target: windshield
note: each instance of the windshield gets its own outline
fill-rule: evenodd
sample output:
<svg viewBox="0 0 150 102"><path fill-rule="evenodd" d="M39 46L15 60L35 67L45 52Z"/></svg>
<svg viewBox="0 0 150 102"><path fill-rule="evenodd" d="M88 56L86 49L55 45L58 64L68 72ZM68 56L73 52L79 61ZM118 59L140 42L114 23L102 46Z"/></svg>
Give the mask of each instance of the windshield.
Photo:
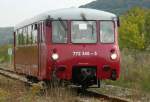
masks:
<svg viewBox="0 0 150 102"><path fill-rule="evenodd" d="M67 22L65 21L53 21L52 24L52 42L55 43L67 43Z"/></svg>
<svg viewBox="0 0 150 102"><path fill-rule="evenodd" d="M71 39L72 43L95 43L97 42L97 38L96 35L97 37L96 32L96 21L72 21L71 26Z"/></svg>
<svg viewBox="0 0 150 102"><path fill-rule="evenodd" d="M111 21L101 21L100 24L100 41L103 43L113 43L114 41L114 23Z"/></svg>

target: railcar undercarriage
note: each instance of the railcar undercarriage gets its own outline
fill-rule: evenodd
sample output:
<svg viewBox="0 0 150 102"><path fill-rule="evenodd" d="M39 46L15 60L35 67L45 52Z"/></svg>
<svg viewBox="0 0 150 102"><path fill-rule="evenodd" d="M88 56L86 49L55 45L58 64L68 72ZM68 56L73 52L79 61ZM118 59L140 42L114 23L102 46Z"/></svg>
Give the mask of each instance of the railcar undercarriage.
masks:
<svg viewBox="0 0 150 102"><path fill-rule="evenodd" d="M80 85L84 88L87 88L92 85L97 84L98 84L98 88L100 86L99 83L98 79L97 81L96 72L96 67L86 66L75 66L74 68L73 66L72 77L72 82L76 85Z"/></svg>

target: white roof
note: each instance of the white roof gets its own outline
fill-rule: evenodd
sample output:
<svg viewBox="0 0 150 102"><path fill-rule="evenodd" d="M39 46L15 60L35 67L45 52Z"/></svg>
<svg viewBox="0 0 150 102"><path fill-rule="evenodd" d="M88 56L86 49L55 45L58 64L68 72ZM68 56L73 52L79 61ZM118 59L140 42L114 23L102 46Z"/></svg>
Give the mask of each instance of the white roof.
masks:
<svg viewBox="0 0 150 102"><path fill-rule="evenodd" d="M47 19L48 17L49 16L55 20L59 20L57 19L60 18L63 20L83 20L83 18L87 18L85 19L88 20L113 20L113 19L118 17L114 14L107 12L99 10L92 9L86 8L68 8L64 9L60 9L47 12L34 17L30 19L26 20L19 24L15 27L16 29L30 24L33 23L43 20ZM83 16L84 14L84 17Z"/></svg>

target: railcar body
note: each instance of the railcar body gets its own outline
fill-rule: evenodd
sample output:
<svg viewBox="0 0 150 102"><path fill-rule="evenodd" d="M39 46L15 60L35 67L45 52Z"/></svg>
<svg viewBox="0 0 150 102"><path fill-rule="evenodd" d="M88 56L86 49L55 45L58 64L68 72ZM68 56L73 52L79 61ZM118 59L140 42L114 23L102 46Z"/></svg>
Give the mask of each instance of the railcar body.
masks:
<svg viewBox="0 0 150 102"><path fill-rule="evenodd" d="M98 84L99 80L103 80L108 79L116 80L119 76L120 72L120 55L118 43L118 30L117 32L118 24L118 20L117 16L111 13L98 10L81 8L70 8L68 9L62 9L48 12L37 16L31 19L25 21L17 25L15 29L14 38L14 67L16 72L24 74L29 77L33 77L39 80L51 80L54 74L58 79L63 80L69 81L77 85L81 85L87 87L94 84Z"/></svg>

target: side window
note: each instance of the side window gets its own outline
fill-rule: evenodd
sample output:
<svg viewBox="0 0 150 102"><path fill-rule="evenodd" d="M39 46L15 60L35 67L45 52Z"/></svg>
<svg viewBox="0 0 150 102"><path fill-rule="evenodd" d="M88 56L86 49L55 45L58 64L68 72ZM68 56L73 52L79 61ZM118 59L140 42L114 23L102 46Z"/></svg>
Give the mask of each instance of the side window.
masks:
<svg viewBox="0 0 150 102"><path fill-rule="evenodd" d="M38 33L37 28L37 24L33 24L35 25L32 25L32 32L33 44L37 43L37 35Z"/></svg>
<svg viewBox="0 0 150 102"><path fill-rule="evenodd" d="M27 38L26 44L28 45L29 44L28 37L28 27L27 26L25 27L26 33L26 40Z"/></svg>
<svg viewBox="0 0 150 102"><path fill-rule="evenodd" d="M23 45L26 45L27 43L27 39L26 28L23 28Z"/></svg>
<svg viewBox="0 0 150 102"><path fill-rule="evenodd" d="M52 24L52 42L55 43L67 43L67 22L65 21L53 21Z"/></svg>
<svg viewBox="0 0 150 102"><path fill-rule="evenodd" d="M114 37L115 39L114 34L114 23L111 21L101 21L100 24L100 41L103 43L113 43L114 41Z"/></svg>
<svg viewBox="0 0 150 102"><path fill-rule="evenodd" d="M18 33L19 35L18 30L16 30L15 33L15 42L17 47L19 43L19 42L18 39L19 41L18 37Z"/></svg>
<svg viewBox="0 0 150 102"><path fill-rule="evenodd" d="M17 36L18 40L18 45L22 45L23 43L23 34L22 29L19 29L18 32L18 38Z"/></svg>
<svg viewBox="0 0 150 102"><path fill-rule="evenodd" d="M42 32L41 30L42 35L41 38L41 42L44 42L45 41L44 34L44 24L43 22L41 27L43 28L41 28Z"/></svg>
<svg viewBox="0 0 150 102"><path fill-rule="evenodd" d="M32 44L32 29L30 24L28 27L28 44Z"/></svg>
<svg viewBox="0 0 150 102"><path fill-rule="evenodd" d="M39 23L39 28L40 40L41 43L45 41L44 34L44 23L42 22Z"/></svg>

